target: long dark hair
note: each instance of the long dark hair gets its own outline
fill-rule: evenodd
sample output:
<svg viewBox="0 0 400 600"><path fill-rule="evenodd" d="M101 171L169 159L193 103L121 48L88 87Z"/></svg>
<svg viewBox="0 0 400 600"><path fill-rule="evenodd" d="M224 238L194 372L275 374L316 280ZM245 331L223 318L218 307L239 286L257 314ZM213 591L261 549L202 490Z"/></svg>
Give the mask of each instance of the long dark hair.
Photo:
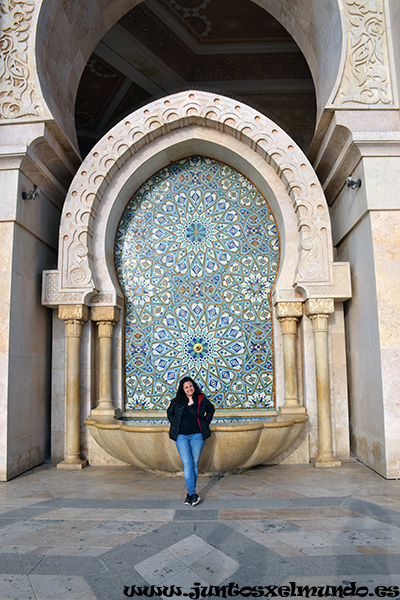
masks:
<svg viewBox="0 0 400 600"><path fill-rule="evenodd" d="M184 405L188 403L188 399L183 389L184 384L187 382L192 382L194 389L193 398L196 402L200 393L201 395L201 391L197 383L190 377L186 376L187 377L182 378L179 384L177 392L175 398L176 405L179 406Z"/></svg>

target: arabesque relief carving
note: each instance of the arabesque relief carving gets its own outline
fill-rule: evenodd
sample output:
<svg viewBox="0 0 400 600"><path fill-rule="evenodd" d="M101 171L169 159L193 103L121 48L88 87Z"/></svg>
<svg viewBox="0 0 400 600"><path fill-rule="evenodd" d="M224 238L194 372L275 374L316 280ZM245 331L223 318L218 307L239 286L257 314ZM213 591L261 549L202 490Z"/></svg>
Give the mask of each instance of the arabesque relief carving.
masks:
<svg viewBox="0 0 400 600"><path fill-rule="evenodd" d="M30 116L39 116L39 103L35 98L35 93L30 84L30 72L28 62L28 40L31 21L35 8L35 0L3 0L0 4L0 14L2 22L0 40L0 119L15 119Z"/></svg>
<svg viewBox="0 0 400 600"><path fill-rule="evenodd" d="M385 25L383 0L347 0L345 4L348 28L348 46L345 70L345 75L335 100L343 104L352 103L366 105L384 105L391 104L393 100L392 95L386 30Z"/></svg>
<svg viewBox="0 0 400 600"><path fill-rule="evenodd" d="M195 125L221 130L241 140L261 155L274 169L285 185L292 200L297 217L301 243L296 278L297 282L329 283L331 278L332 251L329 214L321 186L312 167L304 155L287 134L266 117L232 99L204 92L188 91L158 100L129 116L116 126L95 147L82 164L69 190L63 212L60 231L60 253L61 289L65 291L76 289L96 290L91 264L92 230L97 207L111 178L137 150L159 137L175 129Z"/></svg>

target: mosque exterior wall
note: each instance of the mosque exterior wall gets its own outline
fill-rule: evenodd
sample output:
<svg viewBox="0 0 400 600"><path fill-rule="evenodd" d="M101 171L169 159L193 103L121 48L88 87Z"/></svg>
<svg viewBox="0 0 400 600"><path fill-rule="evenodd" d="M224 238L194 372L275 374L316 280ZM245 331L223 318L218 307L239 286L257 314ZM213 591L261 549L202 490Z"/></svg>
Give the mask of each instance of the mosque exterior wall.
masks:
<svg viewBox="0 0 400 600"><path fill-rule="evenodd" d="M328 2L270 1L262 3L293 35L306 55L315 78L319 114L316 134L309 156L324 190L330 209L335 261L351 264L352 297L343 304L339 297L329 318L329 366L332 438L336 458L345 459L349 456L349 433L355 456L387 478L400 478L400 430L399 300L400 262L398 185L400 180L399 145L400 134L397 85L400 14L397 1L369 0ZM66 324L40 302L40 273L57 268L57 240L62 206L71 181L79 166L72 110L79 79L88 56L102 35L134 2L100 2L93 9L92 22L83 20L80 3L70 2L69 13L52 2L30 0L23 3L5 3L3 11L8 19L3 34L24 65L24 75L16 82L7 70L0 81L3 91L1 106L0 301L0 478L6 480L44 461L48 456L51 436L51 460L60 461L65 457ZM300 405L306 405L310 421L309 435L295 451L282 458L287 462L306 462L318 454L318 414L311 314L301 318L298 326L297 361ZM88 436L83 420L98 403L99 349L96 323L82 319L80 399L81 456L96 464L116 464ZM122 408L122 320L114 325L112 377L112 395L116 408ZM284 403L284 372L281 323L274 315L277 393L281 407ZM298 244L297 227L283 216L289 232L287 244ZM355 60L363 45L376 49L362 65ZM345 187L346 176L362 180L362 187L356 190ZM22 200L21 191L31 191L36 184L40 193L32 200ZM14 4L24 11L24 27L15 19ZM261 166L248 174L256 186ZM94 261L107 248L94 248ZM117 198L122 207L126 201L123 189ZM164 148L159 150L170 160L172 151ZM227 148L224 158L232 165L232 157ZM294 272L295 265L286 263L287 273ZM146 165L138 179L145 180ZM62 43L77 36L77 43ZM371 34L366 23L375 23ZM217 132L209 132L214 144ZM330 6L332 19L325 14ZM69 48L57 55L56 49Z"/></svg>

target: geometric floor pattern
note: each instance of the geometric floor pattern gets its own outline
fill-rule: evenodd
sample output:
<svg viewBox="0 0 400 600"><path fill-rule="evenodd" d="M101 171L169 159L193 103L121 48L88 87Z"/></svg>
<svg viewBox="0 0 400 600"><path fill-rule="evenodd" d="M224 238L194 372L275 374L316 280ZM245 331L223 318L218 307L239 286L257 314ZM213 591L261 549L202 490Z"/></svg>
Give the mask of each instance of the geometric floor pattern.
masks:
<svg viewBox="0 0 400 600"><path fill-rule="evenodd" d="M218 477L199 477L198 489L204 500L194 508L183 505L185 486L182 478L136 471L130 468L88 468L78 472L59 471L50 463L6 483L0 483L0 599L37 600L115 600L138 596L139 588L154 586L162 597L196 597L194 590L204 590L215 598L215 586L224 586L228 594L244 597L256 585L268 597L281 597L294 597L287 590L322 586L325 592L339 586L348 591L347 597L398 597L400 581L400 481L386 480L356 461L347 461L338 469L316 469L309 465L257 467L241 474ZM359 587L359 595L350 592Z"/></svg>

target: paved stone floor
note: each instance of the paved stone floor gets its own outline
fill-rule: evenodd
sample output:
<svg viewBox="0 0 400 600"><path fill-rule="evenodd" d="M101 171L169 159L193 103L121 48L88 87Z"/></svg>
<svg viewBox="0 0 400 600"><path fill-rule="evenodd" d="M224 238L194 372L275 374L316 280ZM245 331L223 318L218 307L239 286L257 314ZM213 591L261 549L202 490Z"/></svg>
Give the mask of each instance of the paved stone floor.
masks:
<svg viewBox="0 0 400 600"><path fill-rule="evenodd" d="M340 469L316 469L311 466L276 466L255 468L244 473L216 478L201 477L197 488L204 500L195 508L184 506L185 486L182 478L157 475L125 468L88 468L82 471L59 471L52 465L44 465L7 483L0 483L0 599L37 600L117 600L133 596L133 586L161 586L161 597L170 597L173 585L181 588L182 596L197 597L192 587L205 586L211 598L217 596L214 586L231 585L226 594L246 587L265 586L260 594L272 597L287 596L291 581L300 586L345 586L349 597L384 597L379 586L400 586L400 481L387 481L356 461L348 461ZM351 594L351 585L363 586L358 594ZM249 596L249 589L244 589L240 597ZM267 586L286 586L280 590ZM393 587L391 597L398 594Z"/></svg>

